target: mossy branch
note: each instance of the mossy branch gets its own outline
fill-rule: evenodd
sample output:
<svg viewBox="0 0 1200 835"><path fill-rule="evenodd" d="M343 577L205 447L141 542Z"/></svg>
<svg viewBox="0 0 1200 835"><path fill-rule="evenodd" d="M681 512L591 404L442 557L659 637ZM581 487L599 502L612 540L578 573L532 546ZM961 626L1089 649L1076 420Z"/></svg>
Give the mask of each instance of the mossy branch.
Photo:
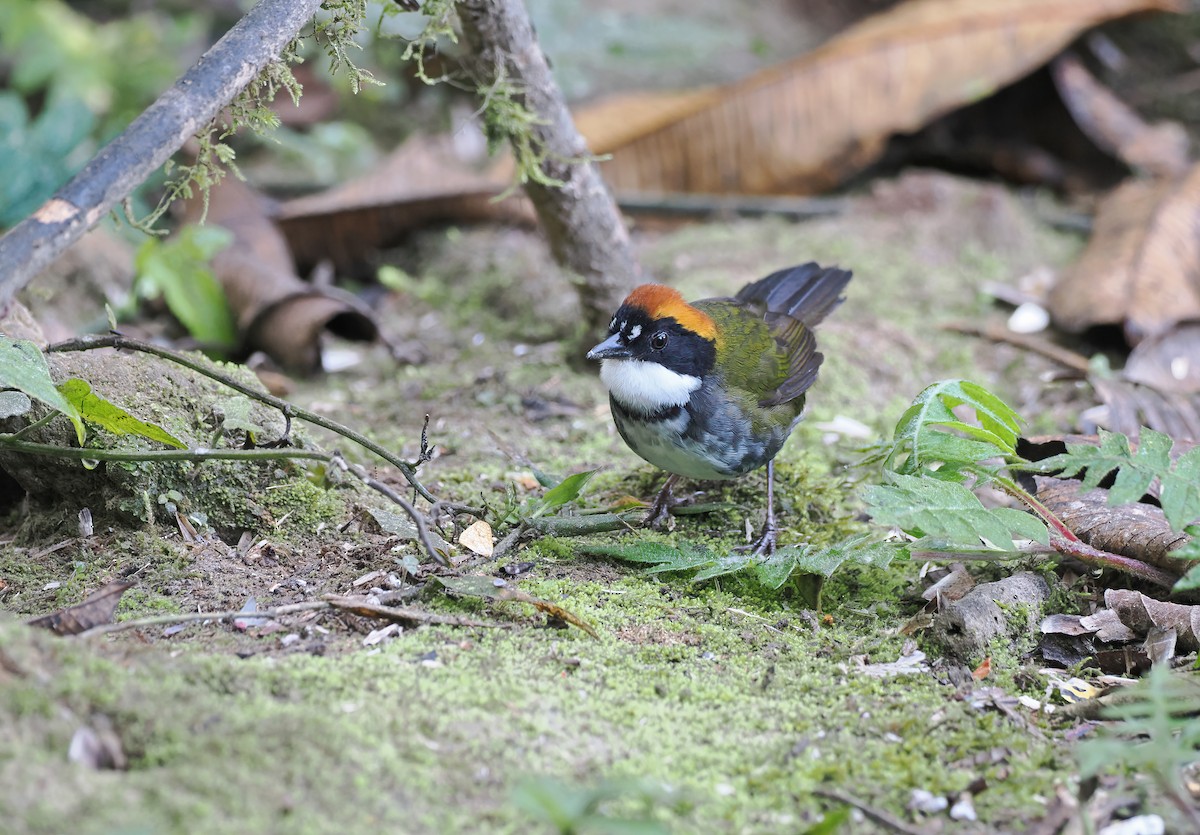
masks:
<svg viewBox="0 0 1200 835"><path fill-rule="evenodd" d="M326 429L368 450L398 469L413 488L423 498L435 504L438 500L416 477L415 467L392 452L364 435L333 420L242 383L231 376L215 370L205 363L181 353L146 342L116 334L108 334L75 338L51 345L46 348L47 353L86 351L101 348L112 348L138 351L163 358L194 371L261 403L280 410L288 420L298 419Z"/></svg>
<svg viewBox="0 0 1200 835"><path fill-rule="evenodd" d="M251 10L121 134L97 154L73 179L31 215L0 238L0 263L6 266L0 278L0 310L6 309L14 295L55 258L125 198L193 136L210 137L220 113L266 70L291 49L295 37L323 4L321 0L261 0ZM279 84L290 87L284 76L264 81L267 89ZM219 140L209 148L216 155L229 157ZM204 169L206 176L216 176L211 166Z"/></svg>

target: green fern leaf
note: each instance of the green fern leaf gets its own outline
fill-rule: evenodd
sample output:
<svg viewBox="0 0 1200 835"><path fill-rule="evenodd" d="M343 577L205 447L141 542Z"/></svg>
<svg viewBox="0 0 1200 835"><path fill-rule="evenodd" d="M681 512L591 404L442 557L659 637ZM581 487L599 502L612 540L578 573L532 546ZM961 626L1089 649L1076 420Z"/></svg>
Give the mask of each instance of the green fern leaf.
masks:
<svg viewBox="0 0 1200 835"><path fill-rule="evenodd" d="M1035 467L1040 472L1058 472L1062 478L1081 477L1081 491L1093 489L1115 471L1116 475L1107 500L1110 505L1137 503L1157 480L1161 485L1160 501L1168 522L1174 530L1181 530L1183 526L1200 519L1200 448L1191 449L1172 464L1170 456L1172 441L1168 436L1144 427L1140 434L1137 452L1132 451L1128 438L1123 434L1099 430L1099 445L1083 444L1068 444L1066 452L1041 461Z"/></svg>
<svg viewBox="0 0 1200 835"><path fill-rule="evenodd" d="M1049 534L1044 524L1033 515L1011 508L986 508L969 488L959 483L899 474L888 474L888 483L869 487L863 492L872 518L879 523L898 527L912 535L946 541L948 547L958 544L977 550L981 541L995 550L1005 552L1017 550L1013 540L1014 535L1048 544Z"/></svg>

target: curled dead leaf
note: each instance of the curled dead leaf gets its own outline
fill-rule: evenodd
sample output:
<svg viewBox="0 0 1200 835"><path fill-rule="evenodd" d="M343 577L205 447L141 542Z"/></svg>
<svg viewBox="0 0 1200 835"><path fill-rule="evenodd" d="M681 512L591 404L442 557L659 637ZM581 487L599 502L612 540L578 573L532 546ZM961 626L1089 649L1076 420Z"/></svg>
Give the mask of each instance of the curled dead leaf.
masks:
<svg viewBox="0 0 1200 835"><path fill-rule="evenodd" d="M379 335L372 311L352 296L333 288L317 288L299 278L288 242L270 217L264 197L235 177L226 177L209 192L207 222L230 229L234 237L232 244L212 258L213 272L223 289L236 322L244 353L262 350L285 368L308 374L321 368L320 338L327 331L348 340L373 341ZM188 203L187 215L195 220L204 207L198 198Z"/></svg>
<svg viewBox="0 0 1200 835"><path fill-rule="evenodd" d="M1078 481L1041 476L1035 476L1037 498L1085 542L1098 549L1134 558L1176 575L1185 570L1188 564L1167 555L1170 551L1184 545L1189 539L1189 535L1172 530L1160 507L1142 503L1112 506L1108 505L1108 491L1100 488L1081 493Z"/></svg>
<svg viewBox="0 0 1200 835"><path fill-rule="evenodd" d="M1188 605L1159 601L1132 590L1122 589L1110 589L1105 591L1105 604L1114 612L1122 623L1140 637L1147 636L1156 628L1162 630L1175 630L1176 651L1183 653L1200 651L1200 605Z"/></svg>
<svg viewBox="0 0 1200 835"><path fill-rule="evenodd" d="M112 622L121 595L134 584L117 581L108 584L95 592L82 602L47 615L28 620L27 625L49 629L59 635L76 635L98 626Z"/></svg>
<svg viewBox="0 0 1200 835"><path fill-rule="evenodd" d="M1052 76L1061 97L1076 123L1097 146L1119 159L1133 169L1157 176L1175 176L1187 169L1189 162L1189 139L1185 129L1176 122L1147 123L1132 109L1095 78L1075 55L1068 53L1059 57L1051 66Z"/></svg>
<svg viewBox="0 0 1200 835"><path fill-rule="evenodd" d="M1091 239L1081 257L1061 274L1046 301L1057 326L1075 332L1099 325L1121 325L1130 344L1136 345L1148 337L1162 334L1181 321L1200 319L1200 238L1194 231L1200 224L1200 164L1194 165L1179 177L1162 180L1129 180L1100 202Z"/></svg>
<svg viewBox="0 0 1200 835"><path fill-rule="evenodd" d="M488 558L492 556L494 548L494 540L491 527L485 520L479 520L463 530L458 539L459 544L476 555Z"/></svg>
<svg viewBox="0 0 1200 835"><path fill-rule="evenodd" d="M876 159L891 134L911 132L956 107L982 98L1046 62L1082 31L1110 19L1138 11L1179 9L1175 0L999 0L982 6L975 0L911 0L854 25L814 51L721 89L626 100L624 107L604 102L597 118L581 111L578 118L593 153L613 155L600 169L617 192L812 193L835 185Z"/></svg>
<svg viewBox="0 0 1200 835"><path fill-rule="evenodd" d="M396 149L373 171L324 192L290 200L281 206L276 219L299 263L314 264L326 257L341 267L361 259L362 254L396 242L407 230L449 219L461 223L488 221L533 222L532 207L520 193L500 201L495 200L511 183L511 162L507 161L487 171L478 170L475 161L459 152L452 137L415 136Z"/></svg>

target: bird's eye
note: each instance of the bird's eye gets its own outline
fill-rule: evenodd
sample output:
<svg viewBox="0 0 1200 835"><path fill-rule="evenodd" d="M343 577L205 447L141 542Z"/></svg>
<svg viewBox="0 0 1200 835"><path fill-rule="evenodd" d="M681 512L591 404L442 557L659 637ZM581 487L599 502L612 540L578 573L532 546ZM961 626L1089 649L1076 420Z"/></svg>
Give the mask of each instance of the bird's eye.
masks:
<svg viewBox="0 0 1200 835"><path fill-rule="evenodd" d="M650 345L653 350L662 350L667 345L668 339L668 334L664 331L658 331L650 338Z"/></svg>

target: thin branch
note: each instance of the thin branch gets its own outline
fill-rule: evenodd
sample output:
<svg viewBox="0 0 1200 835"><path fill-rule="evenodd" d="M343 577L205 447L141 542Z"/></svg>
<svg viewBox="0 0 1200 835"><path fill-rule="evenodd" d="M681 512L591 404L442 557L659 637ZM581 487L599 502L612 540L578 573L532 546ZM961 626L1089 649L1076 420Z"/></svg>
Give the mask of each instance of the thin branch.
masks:
<svg viewBox="0 0 1200 835"><path fill-rule="evenodd" d="M1025 334L1016 333L997 323L993 322L982 327L971 323L953 323L942 326L946 330L987 339L995 342L1006 343L1042 356L1086 377L1091 373L1088 358L1076 352L1069 350L1044 339Z"/></svg>
<svg viewBox="0 0 1200 835"><path fill-rule="evenodd" d="M153 616L97 626L79 634L77 638L86 638L146 627L195 622L224 622L239 618L274 619L303 612L336 610L393 621L446 625L493 628L499 625L455 616L440 615L409 608L398 608L379 605L362 598L326 594L322 600L301 602L258 611L229 610L205 613L195 613Z"/></svg>
<svg viewBox="0 0 1200 835"><path fill-rule="evenodd" d="M414 523L418 537L424 548L437 562L446 567L451 567L449 559L436 548L429 533L427 524L423 515L418 512L414 506L388 486L369 476L363 467L346 462L342 457L338 455L337 462L341 468L358 478L367 486L377 491L399 506L407 513Z"/></svg>
<svg viewBox="0 0 1200 835"><path fill-rule="evenodd" d="M167 359L216 381L255 400L278 409L287 417L300 419L329 430L367 449L398 469L413 488L429 502L438 501L417 478L413 466L371 439L335 421L242 383L231 376L215 370L204 363L181 353L146 342L116 334L107 334L75 338L51 345L46 348L47 353L83 351L101 348L113 348L139 351Z"/></svg>
<svg viewBox="0 0 1200 835"><path fill-rule="evenodd" d="M14 295L54 259L170 158L185 142L212 121L267 65L274 61L318 10L323 0L261 0L251 10L121 134L94 157L81 172L31 215L0 238L0 310L6 310Z"/></svg>

